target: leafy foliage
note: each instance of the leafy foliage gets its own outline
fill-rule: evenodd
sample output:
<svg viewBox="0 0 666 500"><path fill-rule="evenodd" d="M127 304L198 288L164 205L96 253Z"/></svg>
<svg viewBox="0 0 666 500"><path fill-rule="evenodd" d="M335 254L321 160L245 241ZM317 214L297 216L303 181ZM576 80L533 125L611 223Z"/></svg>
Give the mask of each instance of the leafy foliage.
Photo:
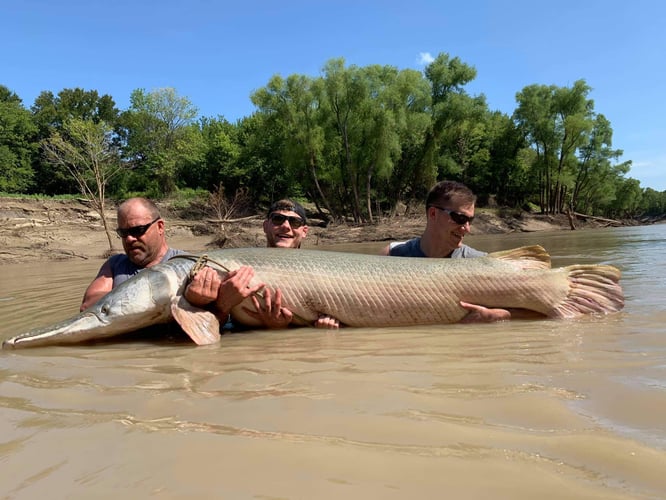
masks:
<svg viewBox="0 0 666 500"><path fill-rule="evenodd" d="M120 161L117 149L114 144L111 128L104 121L97 122L75 118L71 118L62 124L62 132L54 131L49 138L42 141L42 145L46 161L57 169L62 168L75 180L82 195L89 200L92 206L100 215L107 234L110 249L113 250L113 243L106 219L105 212L106 189L111 179L122 171L123 166Z"/></svg>
<svg viewBox="0 0 666 500"><path fill-rule="evenodd" d="M489 110L484 95L469 95L465 87L476 78L476 68L443 52L421 72L380 65L347 66L342 58L327 60L319 76L298 75L274 76L250 96L257 111L233 124L222 118L201 118L191 101L171 88L132 91L129 109L119 112L110 96L77 88L42 92L28 112L12 91L0 85L0 191L58 194L81 191L91 196L125 197L140 194L159 199L180 192L212 192L218 207L233 206L242 192L243 207L261 208L278 198L292 197L312 202L322 217L370 223L403 207L421 206L427 190L438 180L448 178L465 182L477 193L481 204L494 200L507 207L538 206L542 212L557 213L569 210L604 216L629 217L664 214L666 193L641 188L637 180L626 177L632 162L620 162L622 150L612 148L612 126L605 116L595 111L590 88L583 79L569 87L535 84L518 90L513 116ZM93 145L110 155L106 160L92 160ZM39 155L39 144L43 144L47 155Z"/></svg>
<svg viewBox="0 0 666 500"><path fill-rule="evenodd" d="M31 164L36 148L35 140L37 129L28 110L23 107L20 98L4 86L0 86L0 191L21 193L26 192L33 182L34 171Z"/></svg>

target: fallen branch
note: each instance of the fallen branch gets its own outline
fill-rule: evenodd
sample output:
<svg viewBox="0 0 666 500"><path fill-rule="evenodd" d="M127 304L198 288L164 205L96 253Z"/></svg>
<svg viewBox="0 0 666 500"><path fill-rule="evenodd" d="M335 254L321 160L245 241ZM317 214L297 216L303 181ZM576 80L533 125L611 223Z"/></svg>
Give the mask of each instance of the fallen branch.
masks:
<svg viewBox="0 0 666 500"><path fill-rule="evenodd" d="M263 217L259 215L251 215L253 216L248 216L239 218L231 219L206 219L206 222L211 223L235 223L244 221L248 220L257 219L259 219Z"/></svg>
<svg viewBox="0 0 666 500"><path fill-rule="evenodd" d="M588 219L596 221L603 222L609 225L619 225L617 226L625 225L621 221L594 216L583 214L577 212L573 212L574 215L584 220Z"/></svg>

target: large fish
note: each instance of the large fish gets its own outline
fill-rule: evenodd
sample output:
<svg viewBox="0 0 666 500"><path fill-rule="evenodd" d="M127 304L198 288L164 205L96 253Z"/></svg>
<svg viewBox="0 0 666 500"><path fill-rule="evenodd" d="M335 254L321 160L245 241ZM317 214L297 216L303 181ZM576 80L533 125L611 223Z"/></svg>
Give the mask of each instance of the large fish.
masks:
<svg viewBox="0 0 666 500"><path fill-rule="evenodd" d="M573 318L584 314L617 312L624 304L619 270L609 265L575 265L551 270L549 256L541 246L533 246L493 253L486 257L470 259L428 259L388 257L336 252L258 248L215 250L207 255L207 264L222 273L250 264L255 270L254 281L282 291L283 305L293 311L296 324L312 324L322 313L336 318L344 325L355 327L381 327L455 323L468 313L459 305L460 300L489 307L520 308L539 312L550 318ZM219 342L219 322L213 314L191 305L182 297L193 267L200 264L195 256L179 256L165 263L146 269L113 290L89 309L70 319L57 324L25 333L4 341L3 349L78 342L121 334L152 325L176 320L195 343L201 345ZM249 299L232 310L233 321L250 326L260 326L244 309L253 307Z"/></svg>

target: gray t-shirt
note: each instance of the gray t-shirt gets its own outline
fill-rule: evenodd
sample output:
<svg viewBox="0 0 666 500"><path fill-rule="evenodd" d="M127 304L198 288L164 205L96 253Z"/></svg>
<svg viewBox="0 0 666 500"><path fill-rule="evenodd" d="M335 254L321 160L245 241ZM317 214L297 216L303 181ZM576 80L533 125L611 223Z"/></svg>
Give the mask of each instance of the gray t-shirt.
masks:
<svg viewBox="0 0 666 500"><path fill-rule="evenodd" d="M394 242L389 245L389 256L412 257L417 257L426 258L426 256L421 249L420 244L421 237L417 237L410 240L401 242ZM486 256L486 252L479 251L463 244L459 247L455 248L452 253L447 257L451 258L472 258Z"/></svg>
<svg viewBox="0 0 666 500"><path fill-rule="evenodd" d="M113 282L113 289L145 268L136 266L132 261L130 261L126 254L118 254L109 258L109 264L112 270ZM176 255L185 253L184 251L175 249L169 248L159 263L164 263L172 257Z"/></svg>

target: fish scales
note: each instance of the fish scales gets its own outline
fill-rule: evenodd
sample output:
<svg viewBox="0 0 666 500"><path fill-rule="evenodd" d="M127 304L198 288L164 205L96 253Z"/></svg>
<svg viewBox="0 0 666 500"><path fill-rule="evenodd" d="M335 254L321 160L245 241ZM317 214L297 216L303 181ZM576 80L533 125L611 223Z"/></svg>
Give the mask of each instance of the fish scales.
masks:
<svg viewBox="0 0 666 500"><path fill-rule="evenodd" d="M474 259L418 259L308 250L291 251L282 249L257 248L216 250L208 254L208 264L222 273L250 264L255 270L254 284L264 283L273 290L280 289L283 295L283 305L294 312L296 323L311 325L322 313L336 318L344 325L356 327L383 327L457 322L467 314L460 301L491 307L530 309L553 318L573 318L584 314L617 312L624 306L619 269L604 265L577 265L554 269L550 269L550 258L542 247L534 246L509 250ZM194 307L184 299L183 294L198 256L178 256L165 263L148 268L120 285L87 310L67 320L18 335L2 342L4 349L79 342L131 332L147 326L176 320L196 344L203 345L219 342L219 321L212 312ZM243 308L253 308L250 298L232 310L233 321L250 326L260 326Z"/></svg>
<svg viewBox="0 0 666 500"><path fill-rule="evenodd" d="M597 275L608 276L607 266L594 266L581 270L549 269L549 260L535 269L530 258L539 249L529 248L517 252L518 258L436 259L390 258L379 256L306 250L284 253L279 249L237 249L234 264L252 265L256 273L255 282L262 282L282 290L285 305L309 324L321 314L328 314L351 326L401 326L413 324L432 324L457 322L468 313L459 304L460 300L490 307L526 308L554 317L570 317L576 315L574 308L561 311L572 289L568 273L592 273L594 287L601 287L601 295L619 296L619 300L597 305L597 313L622 307L621 290L617 284L620 272L611 272L616 282L600 283ZM231 313L241 322L252 323L252 319L243 315L237 308ZM214 252L210 258L218 258Z"/></svg>

